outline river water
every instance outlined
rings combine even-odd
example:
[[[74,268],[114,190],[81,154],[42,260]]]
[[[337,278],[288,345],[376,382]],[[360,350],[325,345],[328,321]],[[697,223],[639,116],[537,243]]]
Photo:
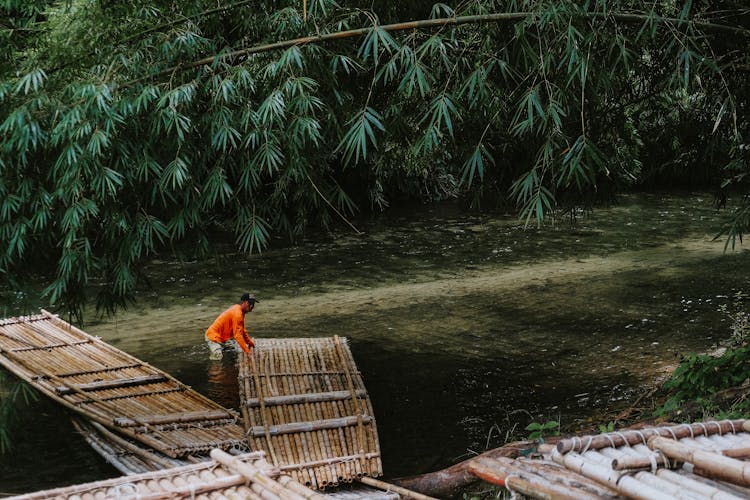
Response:
[[[386,477],[397,477],[439,469],[526,433],[523,429],[530,421],[558,420],[567,431],[601,423],[601,415],[621,408],[664,375],[684,353],[707,350],[730,335],[727,316],[717,310],[720,304],[734,305],[735,295],[750,292],[750,253],[742,247],[724,252],[724,240],[712,240],[725,214],[712,208],[710,195],[690,193],[625,195],[616,206],[580,215],[573,226],[567,218],[547,227],[527,229],[513,216],[469,214],[452,205],[391,210],[377,218],[357,223],[362,235],[346,232],[249,257],[229,253],[201,262],[155,260],[147,266],[152,288],[139,291],[136,305],[112,318],[87,317],[84,330],[162,369],[226,406],[238,407],[235,358],[227,355],[220,364],[210,363],[202,339],[206,326],[244,291],[254,292],[261,301],[246,322],[253,337],[346,336],[374,405]],[[46,400],[18,405],[19,423],[13,426],[14,449],[0,457],[0,493],[21,492],[111,477],[117,474],[74,431],[61,409]],[[18,293],[3,305],[9,315],[27,312],[33,299]]]

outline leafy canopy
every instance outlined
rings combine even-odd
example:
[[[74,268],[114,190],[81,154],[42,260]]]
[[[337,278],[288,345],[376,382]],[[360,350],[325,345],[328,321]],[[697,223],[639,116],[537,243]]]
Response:
[[[748,40],[750,13],[737,2],[602,0],[481,0],[452,4],[374,2],[372,11],[329,0],[264,2],[68,0],[3,0],[0,36],[11,47],[0,58],[0,278],[17,286],[29,268],[54,276],[45,292],[52,303],[76,312],[84,302],[86,289],[97,283],[98,305],[110,310],[124,304],[140,281],[139,265],[153,253],[188,243],[195,253],[208,251],[214,235],[231,234],[239,251],[261,251],[274,235],[298,236],[310,227],[337,225],[358,210],[381,208],[402,197],[430,200],[462,197],[478,206],[513,204],[527,223],[540,221],[558,209],[591,206],[628,187],[644,183],[702,183],[744,193],[747,172]],[[750,220],[747,198],[728,229],[730,236],[742,236]]]

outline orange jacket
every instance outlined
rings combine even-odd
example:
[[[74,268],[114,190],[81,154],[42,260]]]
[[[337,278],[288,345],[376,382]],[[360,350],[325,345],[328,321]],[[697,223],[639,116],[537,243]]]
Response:
[[[226,341],[233,337],[244,352],[249,353],[250,348],[254,346],[254,342],[249,336],[244,325],[244,316],[240,304],[235,304],[219,315],[212,325],[208,329],[205,334],[208,339],[214,342],[221,343]]]

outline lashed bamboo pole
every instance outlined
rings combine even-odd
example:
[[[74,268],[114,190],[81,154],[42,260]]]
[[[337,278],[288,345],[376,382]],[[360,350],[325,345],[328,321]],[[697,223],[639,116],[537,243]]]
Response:
[[[290,500],[301,500],[305,498],[296,493],[287,491],[278,483],[270,478],[255,467],[247,463],[241,461],[221,450],[215,449],[211,451],[211,457],[215,460],[228,468],[241,474],[251,481],[260,485],[278,495],[284,494],[284,498]]]
[[[723,500],[742,500],[743,497],[738,496],[722,490],[714,486],[677,473],[668,469],[658,469],[655,474],[660,478],[671,482],[678,485],[682,491],[691,492],[700,499]]]
[[[539,476],[548,481],[575,490],[582,490],[583,494],[589,494],[601,499],[620,497],[615,491],[595,481],[548,460],[513,458],[500,456],[494,457],[479,457],[469,461],[469,467],[476,462],[486,464],[494,469],[498,464],[510,473],[519,472]]]
[[[750,486],[750,464],[715,453],[693,448],[676,441],[656,436],[649,440],[648,446],[659,451],[672,458],[692,463],[698,468],[708,471],[716,477],[743,486]]]
[[[247,356],[250,366],[250,368],[255,378],[255,387],[257,395],[261,402],[260,406],[261,418],[264,428],[268,428],[265,404],[263,402],[263,393],[254,360],[255,352],[254,352]],[[268,451],[271,458],[271,461],[274,465],[278,464],[271,438],[270,433],[266,431],[265,433]]]
[[[566,439],[559,441],[556,446],[558,452],[564,454],[570,451],[593,450],[608,447],[616,447],[626,445],[632,445],[640,443],[646,444],[649,438],[656,435],[681,439],[688,436],[697,436],[741,431],[748,422],[743,419],[738,420],[727,420],[718,422],[714,421],[704,423],[684,424],[667,427],[650,428],[638,430],[631,430],[591,436],[584,436]]]
[[[113,423],[121,427],[129,427],[141,425],[161,425],[199,421],[226,420],[234,420],[234,416],[230,414],[225,410],[199,410],[199,411],[175,413],[145,416],[138,417],[137,421],[126,417],[116,418]]]
[[[108,372],[117,371],[141,367],[143,365],[140,363],[130,363],[132,364],[127,364],[115,366],[103,366],[99,368],[88,370],[68,372],[58,373],[57,375],[62,378],[73,377],[83,375],[91,375]]]
[[[395,492],[405,498],[410,498],[416,500],[437,500],[435,498],[416,492],[370,477],[363,477],[357,480],[362,483],[382,490]]]
[[[667,463],[662,455],[650,455],[648,456],[623,456],[613,459],[611,465],[613,470],[622,471],[636,469],[647,469],[657,467],[663,467],[667,465]],[[678,462],[672,461],[668,464],[675,467]]]
[[[637,500],[673,500],[673,497],[649,486],[645,485],[636,479],[607,467],[587,461],[580,455],[574,452],[570,452],[566,454],[562,454],[556,449],[552,455],[552,459],[557,463],[564,465],[571,470],[581,474],[623,494],[631,497]]]
[[[154,453],[133,444],[108,430],[107,428],[96,422],[90,422],[91,425],[106,439],[115,443],[119,446],[147,461],[152,462],[164,468],[172,468],[179,464],[177,464],[165,458],[163,458]],[[74,418],[73,422],[80,430],[80,426]]]
[[[728,457],[742,460],[746,460],[750,459],[750,448],[737,448],[735,449],[728,449],[722,450],[722,454]]]
[[[105,380],[83,384],[75,384],[76,389],[83,391],[95,391],[149,384],[160,382],[167,380],[163,375],[145,375],[145,376],[125,378],[119,379]],[[71,382],[66,382],[66,385],[55,388],[57,392],[62,395],[69,394],[74,392]]]
[[[267,433],[271,436],[287,433],[306,432],[343,427],[356,426],[362,423],[369,423],[374,420],[371,416],[351,416],[327,420],[312,421],[294,422],[270,426],[263,426],[251,427],[248,431],[249,435],[258,436],[263,435]]]

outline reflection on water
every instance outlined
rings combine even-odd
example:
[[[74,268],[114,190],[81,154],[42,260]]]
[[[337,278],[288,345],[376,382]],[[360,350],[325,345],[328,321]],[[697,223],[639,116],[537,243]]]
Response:
[[[572,227],[564,221],[551,228],[524,230],[513,217],[465,214],[451,206],[388,213],[381,219],[360,223],[364,236],[345,234],[247,258],[231,255],[208,262],[154,261],[148,268],[154,288],[140,292],[137,306],[111,320],[89,318],[86,330],[164,370],[223,405],[238,407],[236,353],[226,353],[220,362],[209,361],[202,332],[242,291],[253,290],[262,301],[248,317],[248,330],[256,337],[347,336],[375,408],[386,475],[408,475],[447,466],[470,452],[501,445],[506,436],[534,420],[559,419],[569,429],[602,412],[626,406],[632,395],[661,375],[685,353],[705,349],[728,336],[728,328],[717,308],[740,290],[750,290],[748,251],[723,253],[723,241],[712,242],[721,214],[710,208],[710,197],[687,195],[629,195],[619,206],[595,212]],[[89,479],[91,471],[71,472],[50,455],[43,468],[62,484]],[[58,446],[60,437],[41,428],[38,433],[26,435],[18,453]],[[37,488],[17,474],[0,478],[0,491],[22,491]],[[71,445],[90,462],[97,459],[81,439]],[[13,455],[0,458],[0,467],[10,467]],[[60,419],[60,411],[48,417],[54,422]]]

